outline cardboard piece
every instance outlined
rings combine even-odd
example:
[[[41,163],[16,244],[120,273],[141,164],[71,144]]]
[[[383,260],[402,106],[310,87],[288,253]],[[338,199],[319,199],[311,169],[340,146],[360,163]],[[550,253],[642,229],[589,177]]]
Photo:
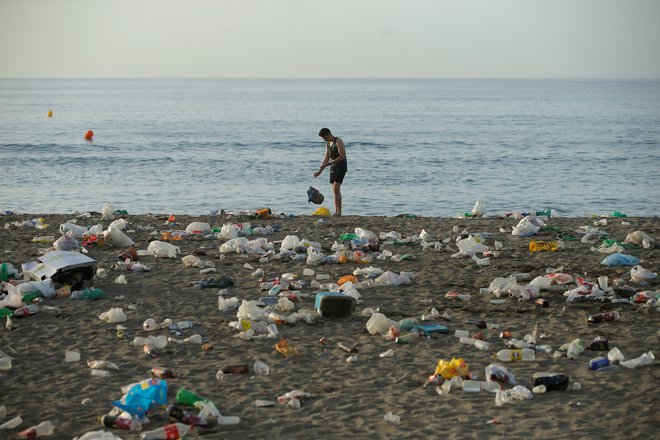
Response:
[[[40,281],[50,278],[56,284],[62,285],[66,284],[71,286],[72,290],[81,290],[85,288],[93,286],[93,280],[96,270],[97,262],[94,260],[80,253],[71,251],[52,251],[38,258],[38,261],[24,266],[24,272],[28,274],[32,280]]]

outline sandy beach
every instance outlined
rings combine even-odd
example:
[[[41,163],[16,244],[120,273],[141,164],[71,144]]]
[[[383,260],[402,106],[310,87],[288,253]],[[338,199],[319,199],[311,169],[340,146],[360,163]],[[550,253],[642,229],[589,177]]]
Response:
[[[600,263],[608,255],[591,249],[602,242],[582,243],[583,227],[595,227],[620,243],[633,231],[643,231],[655,240],[660,240],[659,218],[606,218],[607,224],[593,225],[602,218],[542,218],[547,227],[526,238],[510,234],[518,219],[511,217],[465,218],[407,218],[350,216],[323,218],[308,216],[256,219],[236,215],[204,216],[176,215],[175,224],[166,224],[167,215],[126,215],[126,233],[135,243],[136,250],[144,250],[164,232],[184,231],[191,222],[208,223],[211,227],[250,222],[252,226],[277,227],[271,234],[248,236],[274,242],[274,254],[264,260],[250,253],[220,253],[219,247],[227,241],[212,234],[189,234],[172,243],[182,251],[176,258],[139,257],[152,270],[143,272],[113,270],[126,247],[89,245],[86,253],[108,274],[93,281],[107,296],[101,300],[44,299],[37,314],[13,319],[14,331],[0,330],[0,349],[13,358],[11,369],[0,372],[1,403],[8,411],[1,423],[20,415],[24,422],[16,428],[0,431],[0,438],[17,438],[17,432],[49,419],[54,425],[53,439],[67,439],[104,428],[122,439],[139,439],[139,433],[101,427],[99,418],[113,409],[112,401],[122,398],[121,386],[148,379],[152,366],[171,368],[178,377],[167,380],[169,403],[174,403],[176,391],[185,388],[213,401],[223,415],[240,417],[240,424],[194,429],[188,437],[298,439],[329,438],[577,438],[655,438],[659,429],[659,362],[633,369],[622,367],[613,371],[589,371],[589,361],[608,352],[586,350],[573,359],[554,355],[560,346],[580,337],[586,346],[597,336],[605,337],[630,360],[650,351],[659,353],[658,307],[645,303],[577,300],[568,304],[561,288],[539,292],[550,307],[540,307],[533,301],[481,293],[495,278],[528,272],[531,279],[555,271],[571,275],[575,280],[563,287],[574,290],[578,276],[594,285],[604,275],[618,296],[625,299],[645,290],[654,298],[660,288],[657,277],[643,284],[631,281],[630,266],[608,267]],[[361,298],[351,318],[316,318],[315,323],[277,324],[278,337],[243,341],[229,323],[236,320],[237,310],[221,311],[218,307],[219,287],[197,288],[191,284],[213,275],[232,279],[226,298],[254,301],[268,294],[259,287],[261,277],[272,279],[291,272],[303,282],[294,309],[314,312],[315,276],[302,276],[305,267],[330,276],[326,284],[370,265],[386,271],[415,273],[407,285],[358,288]],[[569,375],[571,387],[564,391],[552,391],[496,407],[494,393],[454,391],[439,396],[436,385],[423,386],[440,361],[461,357],[478,380],[485,380],[484,368],[495,361],[514,373],[518,384],[532,390],[534,372],[554,372]],[[321,244],[323,255],[333,255],[332,246],[343,233],[354,233],[358,227],[380,234],[395,231],[403,238],[396,243],[379,241],[380,250],[409,256],[400,261],[374,259],[368,264],[348,263],[307,266],[305,259],[277,258],[283,238],[294,235]],[[72,219],[86,227],[101,223],[105,229],[111,223],[93,212],[90,219],[69,215],[10,214],[0,216],[0,260],[18,266],[35,260],[51,244],[34,242],[32,237],[48,235],[58,238],[60,225]],[[422,324],[442,324],[450,331],[401,343],[367,332],[368,307],[396,321],[415,317]],[[551,352],[537,351],[535,361],[499,362],[493,356],[507,345],[500,333],[508,330],[513,338],[522,339],[538,325],[539,344],[552,346]],[[197,334],[212,348],[191,343],[170,343],[152,359],[130,343],[137,336],[162,335],[181,339]],[[490,252],[490,265],[480,266],[471,258],[451,258],[457,251],[456,236],[464,238],[477,233]],[[648,249],[636,244],[624,252],[638,258],[642,267],[658,273],[658,248],[652,243]],[[273,401],[294,389],[312,394],[295,409],[281,402],[272,407],[255,407],[255,400]],[[193,322],[193,327],[175,334],[168,328],[147,332],[142,328],[146,319]],[[458,342],[454,330],[481,331],[490,348],[483,350]],[[127,314],[123,339],[117,336],[116,323],[102,322],[98,315],[118,306]],[[92,377],[87,360],[108,360],[120,367],[107,377]],[[555,252],[529,252],[530,240],[556,241],[563,234],[563,246]],[[183,266],[182,257],[193,254],[215,266],[216,273],[201,274],[199,268]],[[161,408],[150,414],[144,432],[172,423]],[[618,310],[620,320],[588,325],[589,315]],[[249,364],[249,374],[227,374],[219,380],[215,374],[226,365]],[[273,347],[279,338],[286,338],[300,353],[286,358]],[[442,246],[424,249],[419,240],[405,241],[405,237],[417,236],[423,229]],[[14,224],[41,217],[48,226],[43,230]],[[256,375],[252,365],[259,360],[269,366],[269,375]],[[493,324],[483,330],[465,323],[471,317]],[[81,361],[65,362],[65,351],[79,351]],[[347,353],[337,345],[341,342],[353,344],[358,353]],[[468,301],[445,297],[449,291],[471,296]],[[388,411],[400,417],[399,424],[382,420]],[[442,315],[420,320],[435,308]],[[125,275],[127,284],[114,283],[119,275]],[[393,357],[379,356],[391,348]],[[492,299],[504,299],[503,304],[491,304]]]

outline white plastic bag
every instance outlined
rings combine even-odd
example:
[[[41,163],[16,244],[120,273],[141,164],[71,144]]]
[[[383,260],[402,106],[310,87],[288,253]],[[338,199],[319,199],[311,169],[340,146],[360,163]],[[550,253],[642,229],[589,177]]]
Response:
[[[76,239],[82,239],[87,230],[86,228],[72,223],[65,223],[60,225],[59,229],[60,233],[64,236],[68,235],[69,236]]]
[[[156,241],[151,242],[148,247],[147,250],[151,252],[155,257],[160,258],[176,258],[180,253],[180,248],[169,243],[161,241]]]
[[[374,233],[371,231],[365,229],[359,228],[355,228],[355,233],[358,237],[362,239],[366,239],[370,244],[378,244],[379,240],[378,236]]]
[[[238,237],[238,231],[233,224],[224,224],[221,229],[220,234],[222,238],[229,240],[234,239]]]
[[[544,225],[543,221],[535,217],[526,216],[514,227],[512,231],[512,235],[521,236],[529,236],[537,234],[540,228],[540,227]]]
[[[238,307],[239,299],[236,297],[234,297],[226,299],[222,297],[218,297],[218,307],[220,311],[228,311]]]
[[[64,235],[58,239],[53,243],[53,247],[55,250],[68,251],[73,251],[78,252],[80,248],[78,241],[72,237],[68,235]]]
[[[477,253],[481,253],[489,249],[487,246],[479,242],[471,235],[466,238],[461,240],[456,243],[459,250],[462,255],[472,257]]]
[[[646,239],[651,243],[655,243],[655,239],[654,239],[646,233],[642,231],[636,231],[632,233],[631,233],[626,236],[625,242],[638,244],[642,244],[643,240]]]
[[[232,253],[238,253],[247,246],[249,242],[247,238],[242,237],[238,237],[229,240],[221,245],[218,251],[223,254]]]
[[[299,246],[300,242],[299,238],[295,235],[287,235],[284,239],[281,244],[281,252],[283,252],[289,250],[294,250]]]
[[[652,272],[648,269],[643,268],[640,264],[632,268],[630,272],[631,274],[631,280],[634,282],[640,282],[645,281],[656,278],[657,274]]]
[[[410,284],[410,279],[404,275],[400,275],[390,271],[388,271],[378,277],[375,281],[376,285],[381,286],[398,286],[402,284]]]
[[[122,308],[111,308],[110,310],[99,315],[99,319],[106,322],[110,323],[125,322],[127,319],[127,315],[123,312]]]
[[[382,313],[373,313],[366,324],[366,328],[371,335],[381,334],[379,335],[385,336],[388,332],[391,326],[399,327],[399,323],[395,321],[388,318]]]
[[[486,213],[486,209],[485,204],[482,200],[478,199],[475,203],[475,204],[471,212],[472,215],[476,217],[480,217],[484,215]]]
[[[102,215],[101,220],[113,220],[114,218],[114,209],[113,205],[109,204],[110,203],[105,203],[102,208],[101,213],[102,211]]]
[[[211,232],[212,229],[208,223],[200,222],[192,222],[187,226],[186,231],[186,232],[191,234],[196,233],[207,233]]]
[[[237,312],[237,318],[240,322],[241,319],[247,319],[256,321],[265,319],[265,313],[263,309],[258,306],[259,302],[255,301],[243,300]]]
[[[507,278],[498,277],[494,279],[489,286],[488,289],[489,292],[499,296],[503,294],[509,294],[515,291],[517,286],[517,282],[515,276],[511,276]]]

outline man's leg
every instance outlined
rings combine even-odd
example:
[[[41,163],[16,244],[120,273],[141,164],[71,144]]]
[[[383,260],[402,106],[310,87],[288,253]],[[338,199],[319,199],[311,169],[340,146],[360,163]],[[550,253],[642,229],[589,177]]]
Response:
[[[341,215],[342,213],[342,197],[340,189],[341,187],[341,182],[334,182],[333,184],[333,188],[335,207],[335,215]]]

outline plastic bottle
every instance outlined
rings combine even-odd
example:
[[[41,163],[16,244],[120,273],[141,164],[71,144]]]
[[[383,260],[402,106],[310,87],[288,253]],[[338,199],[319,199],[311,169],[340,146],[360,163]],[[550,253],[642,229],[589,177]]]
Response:
[[[484,351],[489,349],[490,345],[489,343],[482,340],[475,340],[474,345],[474,346],[480,350]]]
[[[39,309],[37,305],[33,304],[29,304],[24,306],[23,306],[14,310],[13,316],[19,318],[24,317],[35,314],[37,313]]]
[[[205,418],[191,412],[184,411],[183,409],[174,405],[169,405],[166,411],[169,417],[173,418],[187,425],[194,426],[203,426],[207,424],[207,422]]]
[[[4,263],[0,264],[0,281],[8,281],[8,268],[7,263]]]
[[[123,418],[110,415],[105,415],[101,417],[101,425],[109,428],[126,430],[131,431],[138,431],[142,429],[142,424],[138,421],[134,419]]]
[[[81,291],[73,291],[70,296],[71,299],[96,300],[99,299],[103,299],[106,297],[104,291],[98,288],[87,288]]]
[[[533,252],[550,251],[554,251],[558,250],[559,246],[557,242],[534,241],[530,241],[529,246],[529,250]]]
[[[202,397],[194,393],[183,388],[181,388],[176,395],[176,401],[184,405],[190,406],[194,406],[196,402],[204,400]]]
[[[225,374],[247,374],[249,371],[249,367],[247,363],[243,364],[229,365],[222,368],[222,372]]]
[[[154,430],[145,432],[140,435],[140,440],[157,440],[161,439],[170,440],[179,439],[185,436],[189,432],[191,428],[187,425],[182,423],[173,423],[165,426]]]
[[[19,438],[23,438],[30,439],[35,438],[41,436],[47,436],[53,434],[54,428],[52,422],[48,421],[44,421],[35,426],[29,428],[17,434]]]
[[[593,315],[589,316],[588,320],[587,320],[589,324],[599,323],[606,321],[614,321],[620,319],[620,313],[617,311],[610,311],[612,312],[607,312]]]
[[[605,357],[596,357],[598,358],[591,359],[589,362],[588,369],[593,371],[609,366],[610,364],[609,360]]]
[[[506,362],[525,361],[535,360],[535,350],[528,348],[521,349],[504,349],[497,352],[496,356],[498,360]]]
[[[16,427],[23,423],[21,416],[17,416],[0,425],[0,430],[17,428]]]
[[[165,379],[174,378],[177,376],[176,375],[173,370],[167,368],[161,367],[153,367],[150,371],[150,372],[152,376],[161,379]]]
[[[201,335],[197,334],[196,334],[183,339],[185,340],[182,341],[189,343],[200,344],[202,343],[202,339]]]

